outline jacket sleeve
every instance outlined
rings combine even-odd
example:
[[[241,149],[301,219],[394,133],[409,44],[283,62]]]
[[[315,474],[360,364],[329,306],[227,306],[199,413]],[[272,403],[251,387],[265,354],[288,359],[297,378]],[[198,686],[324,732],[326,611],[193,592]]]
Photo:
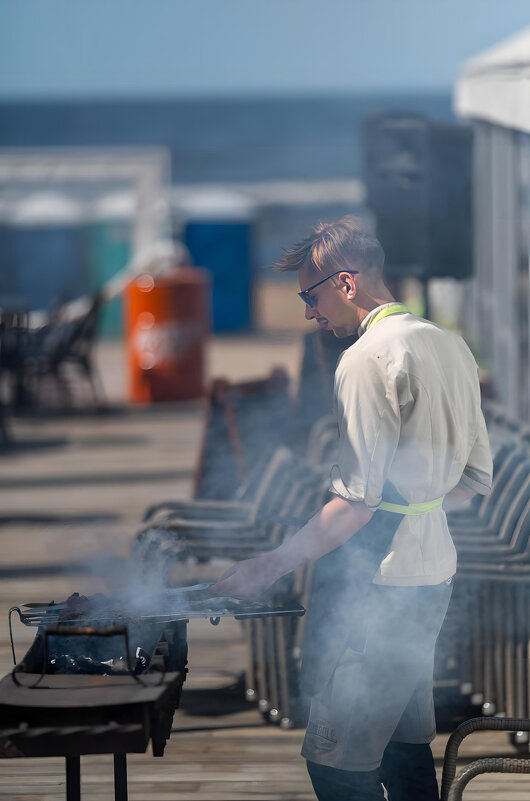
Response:
[[[483,495],[488,494],[492,486],[492,476],[493,466],[489,440],[483,414],[479,411],[477,423],[477,429],[476,436],[471,449],[466,466],[460,480],[461,485],[479,494]]]
[[[339,430],[339,447],[338,458],[331,470],[331,491],[347,500],[364,502],[370,509],[376,509],[382,498],[383,487],[399,441],[400,431],[400,411],[397,381],[382,358],[363,355],[359,358],[346,353],[338,365],[335,378],[335,406]]]

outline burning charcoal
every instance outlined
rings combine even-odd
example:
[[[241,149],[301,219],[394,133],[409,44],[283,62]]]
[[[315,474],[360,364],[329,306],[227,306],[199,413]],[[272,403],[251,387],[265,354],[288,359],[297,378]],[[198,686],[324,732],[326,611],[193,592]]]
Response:
[[[68,655],[61,655],[58,657],[56,657],[49,660],[49,672],[53,674],[57,674],[66,673],[72,672],[72,670],[75,660]]]
[[[62,654],[50,660],[51,672],[59,674],[82,674],[107,675],[112,672],[108,665],[93,659],[88,656],[73,656],[69,654]]]
[[[151,658],[148,652],[139,646],[136,649],[135,656],[137,661],[134,669],[134,673],[137,674],[142,673],[148,669],[150,664]]]

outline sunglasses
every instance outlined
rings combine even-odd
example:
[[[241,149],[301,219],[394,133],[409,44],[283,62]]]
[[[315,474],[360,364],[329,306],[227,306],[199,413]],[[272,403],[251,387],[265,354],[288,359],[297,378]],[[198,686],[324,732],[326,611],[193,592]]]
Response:
[[[311,308],[316,308],[317,302],[316,298],[308,294],[311,291],[332,277],[342,272],[347,272],[351,274],[359,274],[359,271],[353,270],[339,270],[311,286],[305,290],[298,293],[299,297]]]

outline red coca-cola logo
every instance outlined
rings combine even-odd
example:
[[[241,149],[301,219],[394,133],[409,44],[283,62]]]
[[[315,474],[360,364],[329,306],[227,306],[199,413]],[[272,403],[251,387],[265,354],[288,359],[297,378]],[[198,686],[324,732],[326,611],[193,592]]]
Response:
[[[201,336],[202,332],[200,322],[196,321],[169,321],[157,322],[151,312],[143,312],[139,316],[132,334],[132,346],[141,369],[148,370],[165,365],[178,362],[187,354]]]

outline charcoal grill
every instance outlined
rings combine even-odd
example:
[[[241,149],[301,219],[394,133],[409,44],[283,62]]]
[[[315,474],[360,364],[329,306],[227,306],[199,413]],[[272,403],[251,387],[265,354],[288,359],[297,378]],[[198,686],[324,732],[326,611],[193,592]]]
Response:
[[[114,753],[115,801],[127,801],[127,753],[144,753],[151,739],[154,756],[162,756],[170,734],[173,714],[178,705],[187,670],[187,623],[194,618],[209,618],[214,625],[229,616],[240,620],[281,615],[303,615],[305,611],[301,605],[293,603],[280,607],[267,603],[225,598],[208,598],[208,586],[201,585],[196,588],[167,590],[139,603],[132,598],[107,599],[106,607],[100,603],[85,613],[70,616],[68,603],[28,604],[12,608],[8,614],[14,665],[13,673],[0,680],[0,756],[64,756],[66,760],[66,800],[80,800],[80,755]],[[98,666],[108,664],[109,675],[50,673],[53,657],[68,650],[74,655],[93,653]],[[37,628],[36,637],[21,662],[17,663],[12,621],[15,614],[23,625]],[[130,648],[138,643],[146,657],[144,670],[139,670]],[[120,675],[113,674],[116,664],[120,664]]]

